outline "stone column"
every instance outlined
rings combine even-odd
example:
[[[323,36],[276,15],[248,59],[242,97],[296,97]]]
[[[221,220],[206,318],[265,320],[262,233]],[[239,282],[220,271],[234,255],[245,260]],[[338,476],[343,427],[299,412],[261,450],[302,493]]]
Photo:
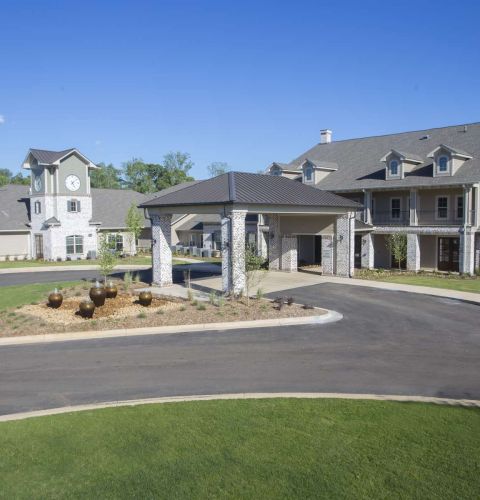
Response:
[[[334,269],[334,235],[322,235],[321,239],[322,271],[322,275],[333,275]]]
[[[225,293],[229,293],[231,288],[231,274],[230,255],[231,251],[230,244],[230,236],[231,232],[230,223],[230,219],[227,217],[222,217],[221,222],[221,244],[222,266],[222,291]]]
[[[336,267],[335,271],[338,276],[350,277],[353,276],[354,270],[354,214],[349,212],[347,215],[337,217],[336,224]]]
[[[374,269],[374,254],[373,237],[373,233],[367,233],[362,236],[361,255],[361,268],[368,269]]]
[[[280,216],[277,214],[270,214],[269,217],[269,260],[269,270],[279,270],[280,268],[281,245],[280,224]]]
[[[294,272],[297,271],[297,264],[298,266],[297,257],[297,236],[286,235],[282,237],[282,246],[281,267],[282,271]]]
[[[171,215],[151,215],[152,227],[152,256],[153,278],[153,283],[162,286],[167,286],[172,284],[172,263],[171,240]]]
[[[232,210],[221,220],[222,236],[222,288],[225,293],[242,294],[245,290],[245,225],[246,211],[242,210]]]
[[[420,236],[416,234],[407,234],[407,270],[413,272],[418,272],[420,269],[420,249],[419,240]]]
[[[460,256],[459,269],[462,274],[466,274],[471,275],[474,273],[475,255],[475,233],[471,229],[467,227],[462,232],[460,235]]]

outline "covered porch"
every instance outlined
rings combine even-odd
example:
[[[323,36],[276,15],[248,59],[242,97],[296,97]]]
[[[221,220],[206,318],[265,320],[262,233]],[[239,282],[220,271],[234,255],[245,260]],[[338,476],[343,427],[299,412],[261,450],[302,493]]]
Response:
[[[321,236],[321,255],[324,274],[328,274],[349,277],[353,276],[354,260],[354,231],[356,203],[336,195],[281,177],[245,173],[231,172],[178,190],[174,193],[150,201],[142,205],[152,224],[152,252],[153,282],[159,286],[169,286],[172,282],[171,214],[215,214],[221,218],[222,292],[237,295],[245,292],[245,266],[246,220],[248,214],[260,215],[263,223],[258,225],[257,249],[268,258],[268,269],[295,272],[297,268],[300,236]]]

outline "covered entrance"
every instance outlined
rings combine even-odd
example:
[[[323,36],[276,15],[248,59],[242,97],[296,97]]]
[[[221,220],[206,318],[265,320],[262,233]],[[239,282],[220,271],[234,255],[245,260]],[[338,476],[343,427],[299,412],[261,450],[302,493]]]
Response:
[[[459,272],[460,242],[460,238],[456,237],[438,237],[438,270],[443,271]]]
[[[268,215],[268,253],[270,270],[296,271],[298,258],[298,236],[304,234],[313,236],[313,259],[320,259],[326,273],[349,277],[353,276],[354,225],[354,211],[360,207],[357,203],[329,192],[319,190],[284,177],[236,172],[229,172],[205,181],[190,185],[140,205],[145,211],[152,224],[152,248],[153,282],[161,286],[169,286],[172,282],[171,214],[219,214],[221,219],[222,287],[224,293],[241,294],[246,292],[245,254],[247,214]],[[319,234],[326,235],[317,238]]]

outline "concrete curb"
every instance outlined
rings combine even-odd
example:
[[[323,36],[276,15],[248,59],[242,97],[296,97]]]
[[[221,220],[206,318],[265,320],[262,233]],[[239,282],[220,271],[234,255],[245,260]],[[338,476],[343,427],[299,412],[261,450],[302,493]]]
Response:
[[[411,402],[426,403],[455,406],[480,408],[480,400],[455,399],[421,396],[386,395],[343,393],[302,393],[280,392],[278,393],[247,393],[180,396],[163,397],[96,403],[79,405],[17,413],[4,415],[0,415],[0,422],[20,420],[36,417],[46,416],[108,408],[136,406],[150,404],[157,404],[202,401],[233,400],[268,399],[283,398],[308,399],[336,399]]]
[[[74,265],[70,266],[66,265],[67,266],[41,266],[18,268],[12,268],[0,269],[0,274],[4,275],[9,274],[43,272],[87,271],[92,271],[101,269],[99,265]],[[114,271],[117,270],[143,270],[150,269],[152,265],[146,264],[141,264],[121,265],[122,264],[115,266]]]
[[[247,329],[317,324],[320,325],[340,321],[344,316],[336,311],[326,310],[328,312],[320,316],[309,316],[290,318],[241,321],[210,323],[187,325],[179,325],[152,327],[147,327],[131,329],[121,329],[98,331],[98,330],[74,332],[0,338],[0,347],[8,346],[70,341],[151,335],[162,335],[184,333],[190,333],[206,331],[219,331],[241,329]]]

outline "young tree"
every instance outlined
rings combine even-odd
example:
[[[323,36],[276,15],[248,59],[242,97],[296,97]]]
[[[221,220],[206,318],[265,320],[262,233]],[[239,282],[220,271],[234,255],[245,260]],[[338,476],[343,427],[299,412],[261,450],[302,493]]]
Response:
[[[230,171],[230,166],[225,162],[214,162],[207,166],[207,170],[209,173],[210,177],[214,177],[225,173],[229,171]]]
[[[133,246],[134,241],[136,245],[141,232],[143,228],[143,218],[136,205],[132,203],[127,213],[125,222],[127,227],[130,240],[130,245]]]
[[[388,249],[389,249],[394,260],[398,265],[398,269],[401,270],[402,264],[406,261],[407,257],[407,236],[404,234],[398,233],[394,233],[386,236],[386,245]]]
[[[108,275],[112,273],[115,266],[117,262],[118,256],[116,251],[110,244],[108,240],[108,234],[98,234],[99,242],[98,259],[101,273],[104,278],[104,283],[106,284]]]
[[[265,271],[263,267],[265,260],[262,256],[257,255],[255,246],[251,244],[247,244],[245,248],[245,288],[247,303],[248,306],[253,287],[259,284],[263,279],[265,275]]]
[[[91,171],[90,180],[91,178],[91,187],[96,188],[101,188],[120,189],[122,186],[121,171],[113,166],[113,164],[106,165],[103,163],[98,163],[99,169],[95,169]]]

